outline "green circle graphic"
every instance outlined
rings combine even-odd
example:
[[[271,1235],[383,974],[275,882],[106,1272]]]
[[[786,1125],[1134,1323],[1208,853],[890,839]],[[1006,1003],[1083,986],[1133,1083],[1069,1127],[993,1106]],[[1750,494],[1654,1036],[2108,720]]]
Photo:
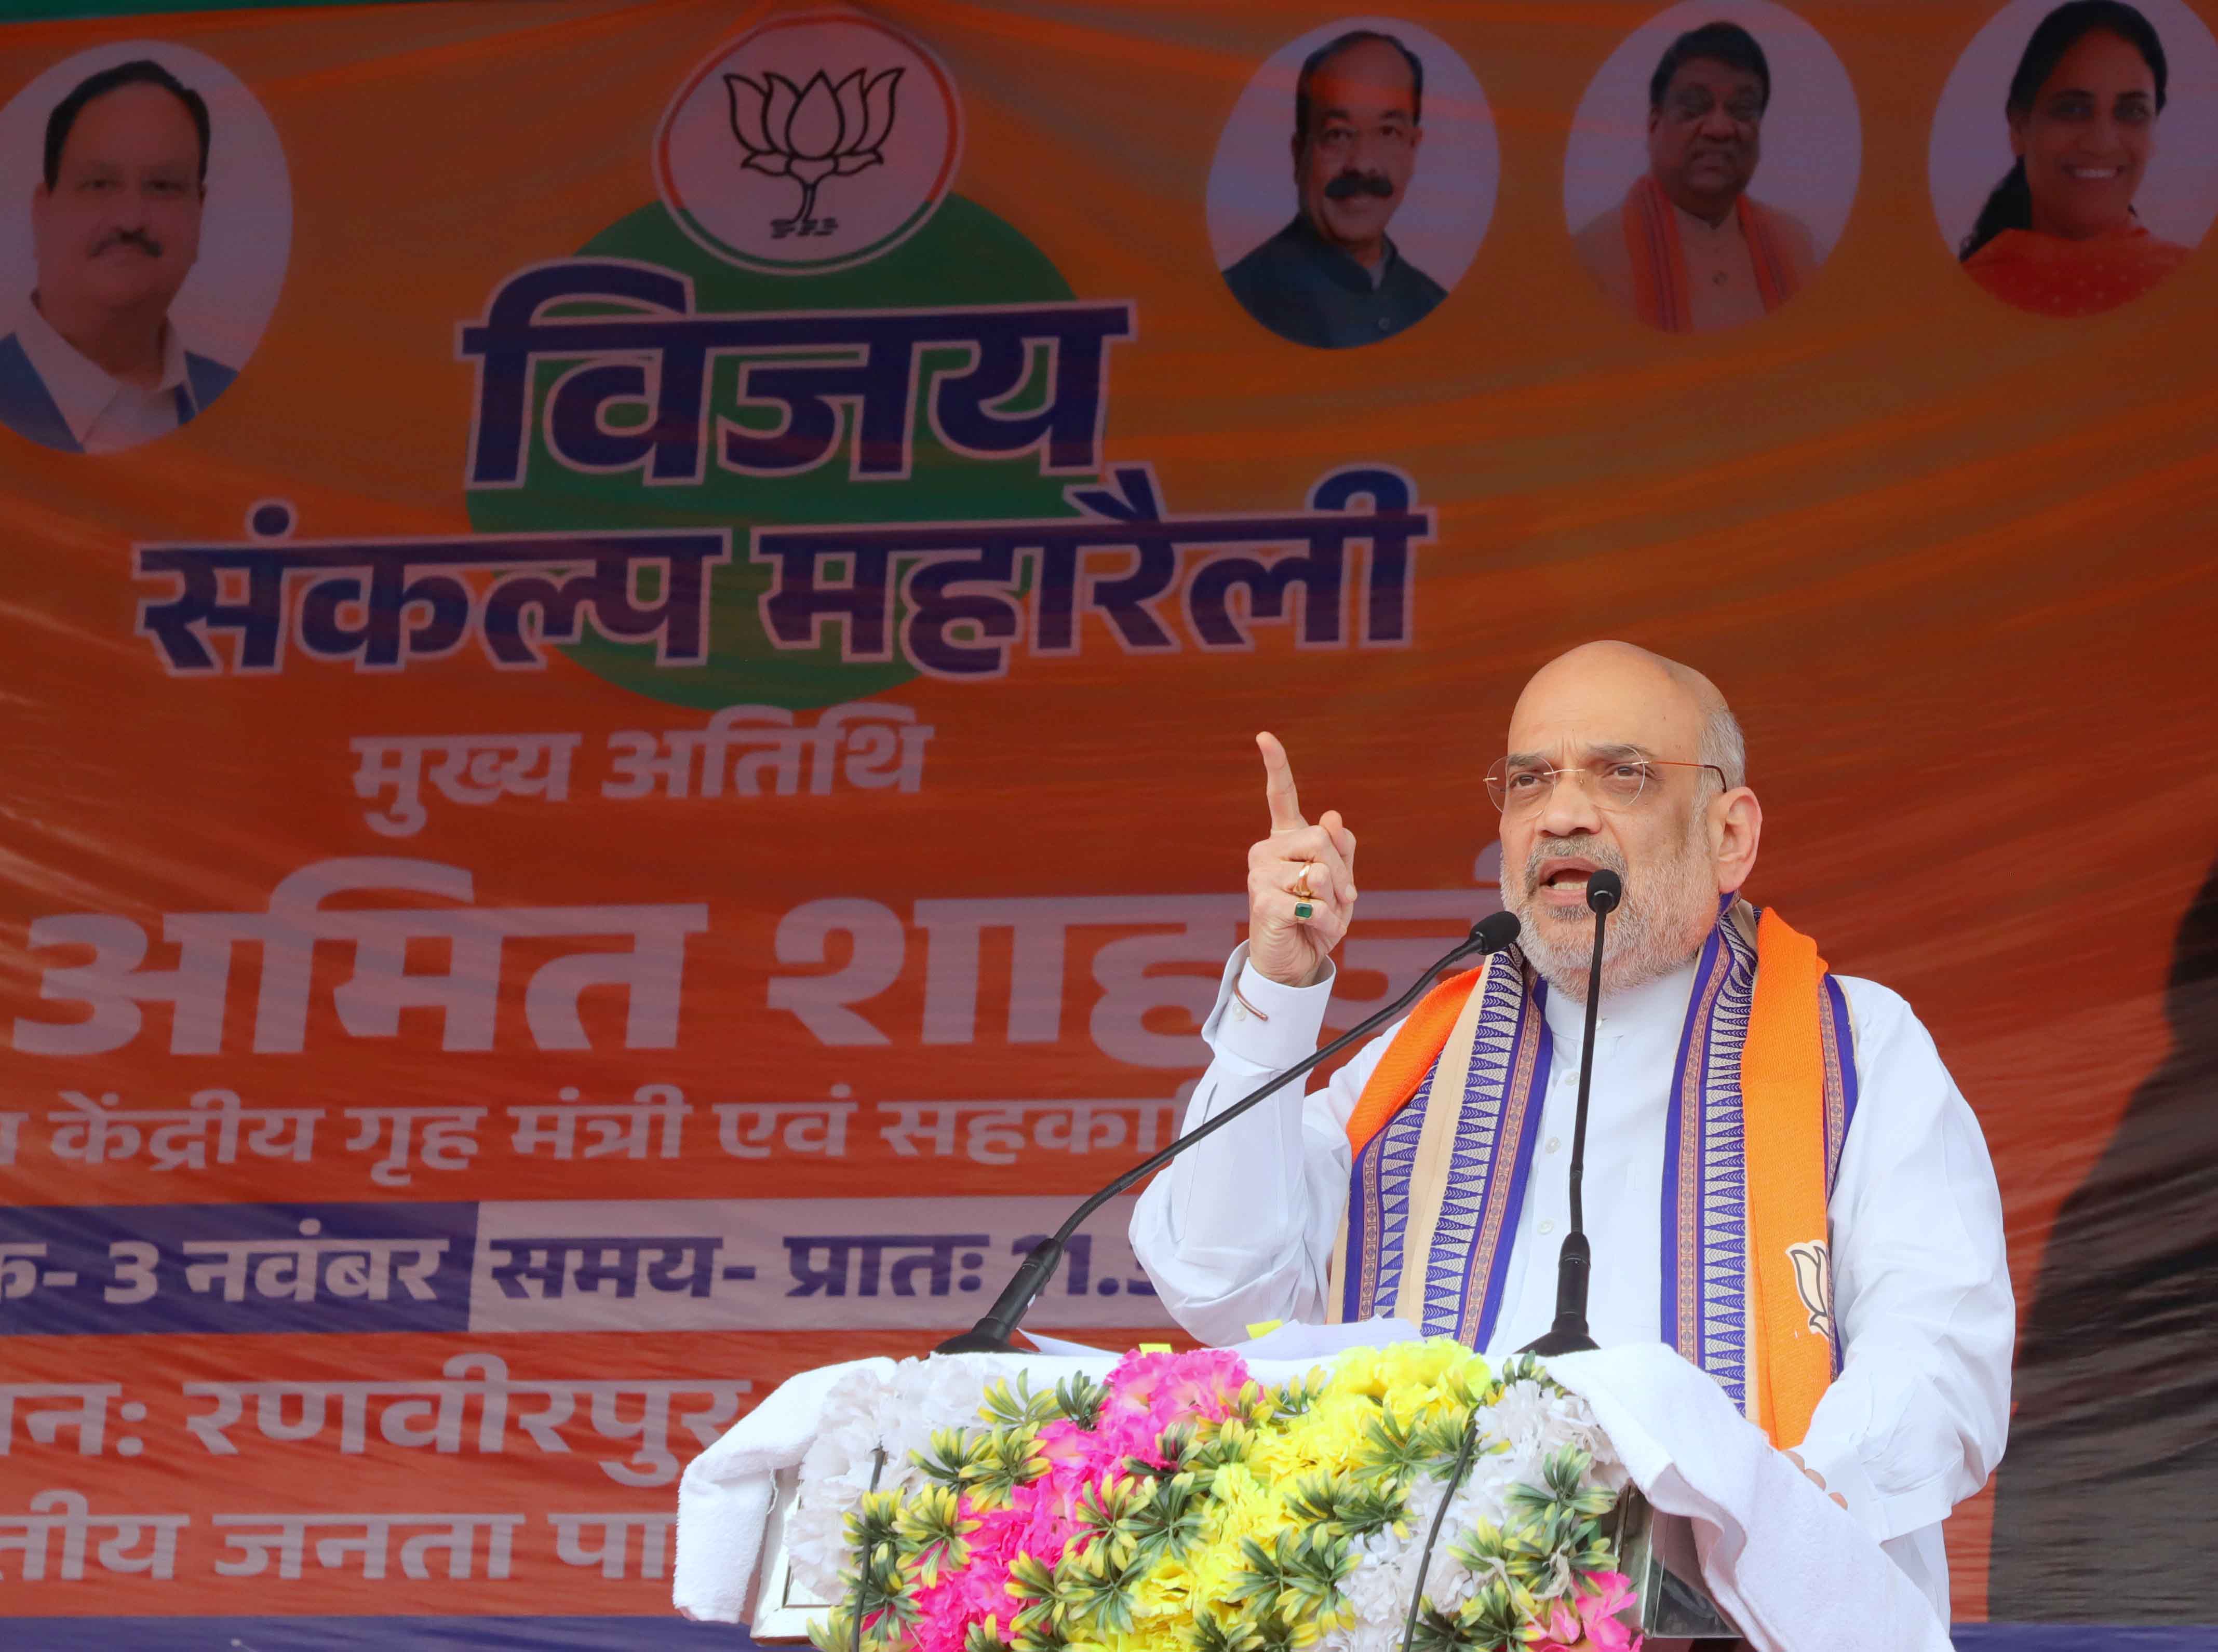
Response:
[[[1087,477],[1042,475],[1036,453],[988,461],[951,453],[936,439],[925,408],[936,368],[965,366],[960,349],[920,351],[908,475],[860,481],[848,473],[852,410],[843,411],[843,438],[821,466],[796,475],[766,479],[721,469],[710,454],[700,484],[648,487],[639,473],[588,474],[565,469],[548,449],[541,421],[534,418],[524,486],[470,492],[467,506],[473,529],[485,533],[695,527],[729,528],[734,554],[710,579],[709,660],[698,667],[660,667],[653,644],[616,643],[592,631],[561,652],[608,683],[661,703],[706,710],[743,702],[807,710],[869,696],[916,677],[908,662],[843,663],[839,626],[815,649],[775,649],[761,627],[759,606],[772,571],[747,557],[753,529],[788,525],[1047,518],[1075,515],[1063,490]],[[806,277],[753,272],[725,263],[697,244],[658,203],[640,208],[591,239],[576,256],[617,257],[658,265],[692,279],[697,312],[716,312],[933,308],[1070,300],[1074,291],[1044,254],[1004,220],[962,195],[950,194],[926,227],[869,264]],[[774,429],[776,410],[739,401],[740,361],[717,362],[708,401],[712,412],[758,429]],[[578,358],[548,359],[534,363],[534,408]],[[1035,369],[1007,413],[1044,405],[1048,381],[1035,355]],[[610,424],[647,421],[647,408],[636,404],[610,408]],[[592,314],[598,306],[579,304],[564,313]]]

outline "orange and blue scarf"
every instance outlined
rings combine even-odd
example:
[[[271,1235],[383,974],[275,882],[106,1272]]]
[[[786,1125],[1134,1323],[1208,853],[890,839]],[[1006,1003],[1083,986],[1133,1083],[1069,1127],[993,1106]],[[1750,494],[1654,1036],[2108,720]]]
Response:
[[[1838,1333],[1831,1314],[1827,1205],[1857,1099],[1853,1037],[1846,998],[1810,941],[1776,916],[1737,906],[1724,913],[1701,953],[1683,1029],[1663,1149],[1661,1318],[1664,1340],[1718,1381],[1744,1412],[1782,1447],[1799,1444],[1839,1364]],[[1352,1152],[1350,1195],[1330,1278],[1332,1317],[1350,1321],[1391,1313],[1480,1348],[1490,1340],[1502,1302],[1510,1247],[1531,1166],[1552,1055],[1541,984],[1514,949],[1436,987],[1409,1016],[1372,1073],[1347,1125]],[[1435,1081],[1461,1091],[1453,1115],[1435,1104]]]

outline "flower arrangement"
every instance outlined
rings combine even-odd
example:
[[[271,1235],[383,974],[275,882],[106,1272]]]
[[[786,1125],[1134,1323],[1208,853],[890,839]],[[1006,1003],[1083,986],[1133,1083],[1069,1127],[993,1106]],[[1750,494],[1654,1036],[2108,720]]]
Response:
[[[1391,1652],[1400,1646],[1428,1531],[1449,1500],[1415,1624],[1417,1652],[1634,1652],[1641,1639],[1618,1620],[1634,1597],[1601,1525],[1626,1478],[1588,1408],[1525,1358],[1498,1373],[1462,1345],[1440,1339],[1342,1352],[1329,1366],[1274,1386],[1255,1381],[1239,1356],[1222,1351],[1130,1355],[1101,1382],[1081,1376],[1035,1393],[1019,1370],[979,1384],[978,1366],[939,1360],[851,1374],[831,1395],[787,1538],[797,1579],[839,1605],[811,1632],[826,1652]],[[1474,1441],[1462,1479],[1449,1485],[1469,1430]]]

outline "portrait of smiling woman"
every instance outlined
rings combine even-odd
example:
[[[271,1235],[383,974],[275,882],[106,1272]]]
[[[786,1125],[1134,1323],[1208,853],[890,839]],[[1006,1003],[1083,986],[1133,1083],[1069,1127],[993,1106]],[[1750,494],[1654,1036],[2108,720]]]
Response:
[[[2138,297],[2179,267],[2191,249],[2153,235],[2134,213],[2134,198],[2155,146],[2170,72],[2162,41],[2141,12],[2122,0],[2070,0],[2045,15],[2027,42],[2010,85],[2004,109],[2015,163],[1990,195],[1959,251],[1965,269],[1986,290],[2023,309],[2064,318],[2096,314]]]

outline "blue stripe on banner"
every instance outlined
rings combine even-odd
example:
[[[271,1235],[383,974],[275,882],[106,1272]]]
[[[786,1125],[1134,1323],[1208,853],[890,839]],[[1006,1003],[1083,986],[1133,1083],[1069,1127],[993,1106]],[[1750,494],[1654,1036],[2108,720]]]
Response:
[[[40,1334],[454,1332],[468,1330],[478,1207],[468,1203],[357,1203],[305,1204],[218,1204],[106,1207],[27,1206],[0,1210],[0,1334]]]
[[[756,1644],[737,1626],[693,1623],[673,1615],[600,1617],[182,1617],[0,1618],[0,1643],[10,1652],[747,1652]]]
[[[12,1652],[747,1652],[756,1645],[741,1628],[657,1616],[518,1618],[491,1617],[88,1618],[0,1618],[0,1642]],[[2117,1627],[1990,1623],[1955,1625],[1951,1637],[1959,1652],[2218,1652],[2218,1626]]]

